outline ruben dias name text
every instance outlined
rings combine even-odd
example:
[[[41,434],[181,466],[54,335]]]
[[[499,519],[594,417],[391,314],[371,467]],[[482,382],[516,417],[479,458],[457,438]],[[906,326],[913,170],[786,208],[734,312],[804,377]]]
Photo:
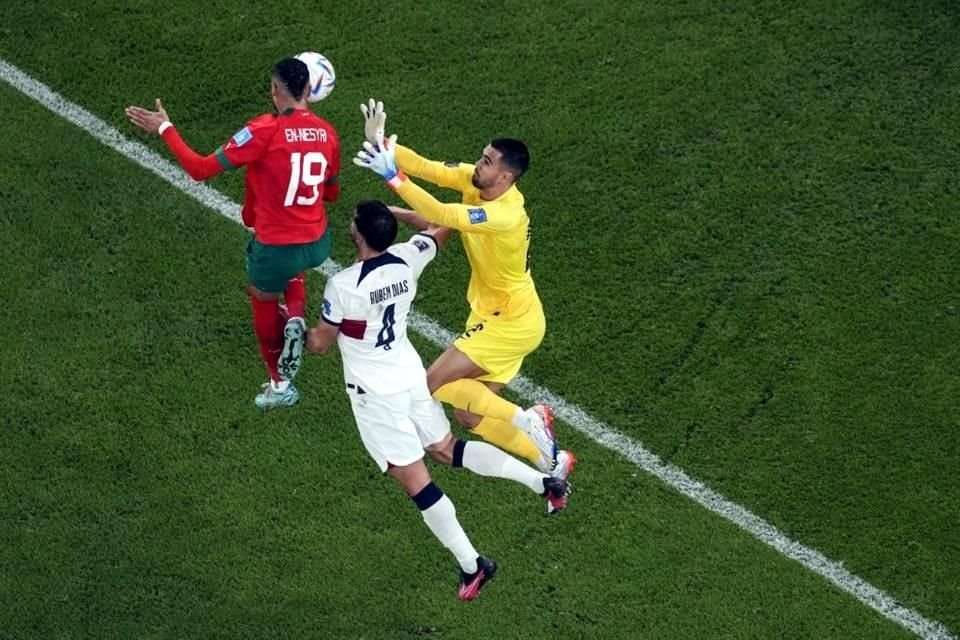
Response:
[[[370,300],[371,304],[376,304],[400,295],[409,291],[408,283],[407,279],[394,283],[388,286],[370,291]]]

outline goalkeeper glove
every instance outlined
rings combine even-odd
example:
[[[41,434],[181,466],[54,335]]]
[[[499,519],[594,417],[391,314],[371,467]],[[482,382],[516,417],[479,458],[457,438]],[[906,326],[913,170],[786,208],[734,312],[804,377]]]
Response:
[[[378,134],[381,138],[385,133],[385,123],[386,115],[382,102],[370,98],[368,104],[361,104],[360,107],[364,117],[364,132],[366,140],[372,144],[376,143]]]
[[[362,148],[352,160],[358,166],[372,170],[383,178],[392,188],[396,188],[405,180],[405,175],[400,172],[396,166],[395,151],[397,138],[396,134],[391,135],[389,139],[385,142],[382,133],[377,135],[376,144],[372,144],[368,141],[364,141]]]

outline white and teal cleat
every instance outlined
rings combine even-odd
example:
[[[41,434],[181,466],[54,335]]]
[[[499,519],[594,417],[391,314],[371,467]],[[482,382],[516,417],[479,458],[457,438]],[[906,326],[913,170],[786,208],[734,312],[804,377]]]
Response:
[[[289,381],[293,380],[302,364],[305,341],[305,323],[302,317],[294,317],[287,320],[284,330],[284,344],[277,363],[279,374],[282,380]]]
[[[262,411],[266,411],[278,408],[289,407],[295,405],[299,399],[299,393],[295,386],[291,383],[287,383],[283,390],[275,388],[271,383],[267,383],[262,386],[262,392],[256,396],[254,401],[257,408]]]

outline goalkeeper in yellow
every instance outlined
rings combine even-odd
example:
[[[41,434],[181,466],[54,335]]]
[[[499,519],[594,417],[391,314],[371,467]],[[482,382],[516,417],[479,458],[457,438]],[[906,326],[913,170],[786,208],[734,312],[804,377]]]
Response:
[[[518,373],[525,357],[539,346],[545,333],[545,317],[529,268],[530,222],[524,207],[524,197],[514,184],[530,165],[527,146],[519,140],[503,138],[490,141],[475,164],[433,162],[396,143],[396,134],[384,141],[385,114],[382,103],[373,101],[361,106],[365,119],[365,144],[353,162],[378,173],[413,210],[390,207],[398,219],[422,230],[436,226],[459,231],[472,270],[467,295],[471,311],[464,331],[428,369],[428,386],[435,399],[454,406],[457,421],[484,439],[566,481],[577,461],[571,452],[558,450],[552,426],[551,409],[541,404],[525,410],[497,395]],[[406,177],[410,175],[462,193],[460,204],[442,203]]]

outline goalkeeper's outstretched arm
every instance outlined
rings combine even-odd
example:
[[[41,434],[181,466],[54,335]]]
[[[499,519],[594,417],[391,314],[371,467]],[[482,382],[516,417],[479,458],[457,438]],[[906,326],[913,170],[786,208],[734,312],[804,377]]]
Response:
[[[409,175],[432,183],[442,187],[462,191],[469,183],[469,176],[472,172],[472,169],[463,170],[464,165],[457,164],[452,167],[445,163],[426,159],[407,147],[397,144],[396,153],[396,160],[399,169]]]
[[[469,183],[471,169],[459,164],[451,166],[445,163],[428,160],[410,149],[398,146],[395,150],[397,164],[399,169],[412,176],[425,180],[442,187],[460,190]],[[383,103],[372,98],[359,106],[364,118],[364,133],[366,142],[375,145],[386,139],[385,129],[386,115]]]
[[[378,136],[376,143],[365,142],[353,161],[357,165],[371,170],[380,175],[395,192],[410,206],[414,209],[419,217],[438,226],[451,228],[470,233],[496,233],[508,229],[513,225],[513,221],[507,216],[498,215],[496,206],[492,204],[481,207],[473,207],[463,204],[442,203],[412,181],[399,169],[395,158],[397,137],[395,133],[387,141]]]

